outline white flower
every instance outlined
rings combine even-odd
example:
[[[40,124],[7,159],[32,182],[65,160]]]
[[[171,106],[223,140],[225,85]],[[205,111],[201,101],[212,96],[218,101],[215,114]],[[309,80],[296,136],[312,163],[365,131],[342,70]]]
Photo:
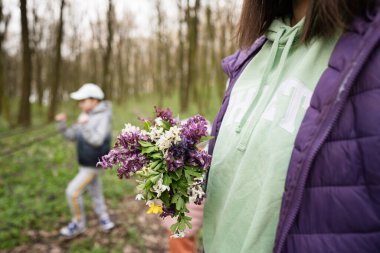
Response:
[[[160,197],[163,192],[167,190],[168,192],[170,189],[170,187],[163,184],[163,176],[162,174],[160,178],[157,182],[152,188],[153,190],[153,192],[157,193],[157,198]]]
[[[155,203],[151,200],[148,200],[146,203],[147,207],[148,206],[152,204],[153,204]]]
[[[164,152],[170,148],[173,144],[176,144],[181,141],[180,132],[181,130],[182,129],[176,126],[172,126],[171,128],[162,135],[161,136],[157,141],[156,144],[160,150]]]
[[[189,196],[189,201],[193,203],[198,199],[202,199],[205,195],[205,193],[202,187],[203,178],[196,178],[192,184],[188,189],[188,193],[190,197]]]
[[[151,140],[156,141],[163,135],[163,129],[161,128],[151,127],[151,130],[149,134],[148,134]]]
[[[163,121],[161,117],[159,117],[155,119],[155,122],[157,126],[162,126],[163,125]]]
[[[144,198],[143,194],[137,194],[135,198],[137,200],[143,200]]]
[[[136,172],[137,175],[141,175],[145,176],[148,175],[151,169],[149,167],[143,166],[141,170]]]
[[[125,124],[125,126],[123,130],[122,131],[123,133],[128,132],[136,133],[136,132],[140,131],[140,128],[132,125],[129,123],[127,124]]]
[[[174,238],[181,238],[185,237],[185,233],[182,231],[178,231],[169,237]]]

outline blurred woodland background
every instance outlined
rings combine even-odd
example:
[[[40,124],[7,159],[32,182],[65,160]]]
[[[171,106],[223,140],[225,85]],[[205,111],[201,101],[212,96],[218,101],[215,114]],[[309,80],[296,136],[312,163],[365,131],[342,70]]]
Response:
[[[68,98],[68,94],[86,82],[93,82],[101,85],[109,99],[120,104],[132,97],[144,99],[145,95],[154,94],[158,97],[157,105],[163,105],[164,98],[177,95],[178,109],[182,112],[186,112],[191,104],[195,104],[201,113],[210,112],[210,104],[221,98],[225,89],[226,78],[220,66],[220,60],[236,49],[233,39],[240,1],[226,0],[145,0],[146,4],[133,11],[130,7],[141,1],[116,0],[88,1],[72,0],[19,0],[0,0],[0,112],[3,123],[9,126],[18,125],[29,126],[32,122],[31,103],[48,107],[46,119],[52,121],[57,110],[57,106]],[[139,15],[143,16],[144,21],[138,21]],[[18,23],[19,29],[12,28]],[[10,23],[15,23],[11,28]]]
[[[158,217],[146,215],[146,206],[134,200],[134,182],[117,179],[115,170],[105,171],[102,178],[105,195],[111,216],[118,226],[109,234],[105,235],[99,231],[96,218],[91,209],[89,199],[85,196],[89,223],[86,233],[79,237],[69,241],[62,239],[57,232],[71,218],[65,196],[65,187],[77,172],[75,145],[65,141],[58,133],[53,122],[55,114],[64,111],[69,115],[69,123],[74,122],[80,111],[75,102],[69,100],[69,93],[77,89],[84,83],[92,82],[100,85],[104,90],[107,98],[113,102],[114,118],[113,122],[114,136],[122,129],[125,123],[139,124],[137,117],[153,116],[153,106],[169,107],[182,118],[199,113],[212,121],[220,105],[226,86],[227,78],[220,66],[220,61],[237,49],[234,38],[242,0],[20,0],[0,0],[0,146],[0,252],[47,252],[51,253],[74,252],[115,252],[166,252],[167,236],[161,225]],[[201,234],[198,252],[202,252]]]

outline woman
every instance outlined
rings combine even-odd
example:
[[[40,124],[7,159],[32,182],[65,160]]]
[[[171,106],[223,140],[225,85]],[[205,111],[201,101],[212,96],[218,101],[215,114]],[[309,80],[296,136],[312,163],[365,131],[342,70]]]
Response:
[[[209,149],[213,156],[207,187],[207,198],[204,211],[204,245],[206,253],[241,252],[274,253],[380,253],[380,134],[380,61],[380,4],[378,0],[271,0],[245,0],[239,26],[238,39],[242,49],[223,61],[223,67],[230,79],[223,103],[214,123],[212,135],[216,136]]]

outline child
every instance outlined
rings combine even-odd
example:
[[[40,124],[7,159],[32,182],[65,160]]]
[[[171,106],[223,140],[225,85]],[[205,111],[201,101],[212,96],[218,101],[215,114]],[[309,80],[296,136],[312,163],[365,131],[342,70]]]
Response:
[[[96,84],[84,84],[79,90],[70,94],[71,99],[79,101],[79,106],[82,112],[79,116],[77,123],[69,128],[66,125],[66,114],[62,113],[56,115],[57,127],[64,137],[77,143],[77,148],[78,160],[80,167],[79,171],[75,178],[70,182],[66,190],[67,198],[71,209],[72,217],[72,221],[65,227],[60,230],[60,235],[71,238],[85,231],[86,221],[84,210],[84,205],[82,195],[83,191],[88,188],[93,203],[93,207],[100,220],[101,229],[106,232],[110,231],[115,225],[110,219],[107,212],[102,190],[102,186],[99,176],[100,170],[96,168],[96,164],[99,158],[109,152],[110,146],[112,128],[111,124],[112,116],[111,103],[107,101],[102,101],[104,97],[103,91]]]

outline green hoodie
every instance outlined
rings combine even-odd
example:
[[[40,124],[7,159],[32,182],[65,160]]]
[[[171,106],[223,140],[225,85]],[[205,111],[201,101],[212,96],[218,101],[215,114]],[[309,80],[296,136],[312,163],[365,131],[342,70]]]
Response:
[[[338,39],[338,35],[330,39],[317,39],[307,44],[298,43],[304,20],[293,27],[289,27],[281,20],[274,20],[266,34],[268,40],[260,51],[247,66],[236,83],[232,91],[228,108],[224,117],[214,151],[208,184],[208,194],[204,211],[204,245],[206,253],[243,253],[248,252],[267,253],[272,252],[287,170],[296,135],[307,108],[316,85],[321,75],[327,66],[329,58]]]

